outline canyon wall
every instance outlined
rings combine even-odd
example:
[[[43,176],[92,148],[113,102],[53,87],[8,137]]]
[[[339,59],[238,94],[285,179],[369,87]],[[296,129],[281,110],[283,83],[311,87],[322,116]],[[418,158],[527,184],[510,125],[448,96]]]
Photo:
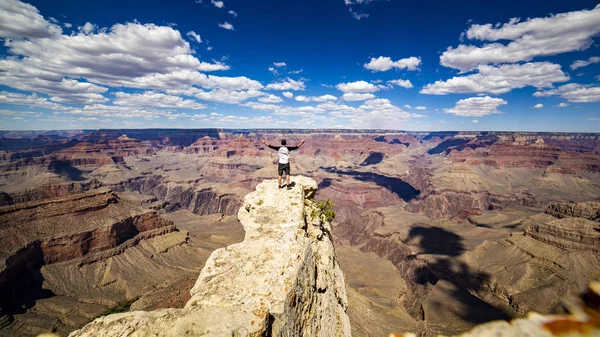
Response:
[[[244,241],[218,250],[212,253],[191,292],[191,297],[183,309],[163,309],[149,312],[137,311],[101,317],[79,330],[73,332],[69,336],[167,336],[190,335],[217,336],[347,336],[351,335],[349,319],[346,314],[347,302],[344,279],[333,247],[331,228],[323,207],[319,207],[312,198],[317,188],[315,180],[296,175],[292,180],[294,185],[291,190],[279,189],[275,180],[267,180],[259,184],[254,192],[247,195],[238,213],[238,217],[246,232]]]

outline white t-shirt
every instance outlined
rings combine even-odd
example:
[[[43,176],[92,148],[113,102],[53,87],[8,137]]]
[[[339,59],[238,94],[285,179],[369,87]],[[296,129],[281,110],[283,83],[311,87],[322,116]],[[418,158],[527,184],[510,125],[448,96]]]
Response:
[[[288,164],[289,162],[289,154],[290,152],[287,147],[283,146],[281,146],[278,151],[279,159],[279,163],[282,164]]]

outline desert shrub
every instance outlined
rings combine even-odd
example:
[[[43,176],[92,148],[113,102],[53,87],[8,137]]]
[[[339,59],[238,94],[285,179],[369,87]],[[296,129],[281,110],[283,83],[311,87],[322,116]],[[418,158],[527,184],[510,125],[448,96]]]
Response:
[[[314,217],[321,216],[325,217],[324,218],[327,222],[331,222],[336,217],[336,213],[333,209],[334,203],[330,201],[332,200],[327,199],[316,204],[316,208],[314,208],[311,215]]]

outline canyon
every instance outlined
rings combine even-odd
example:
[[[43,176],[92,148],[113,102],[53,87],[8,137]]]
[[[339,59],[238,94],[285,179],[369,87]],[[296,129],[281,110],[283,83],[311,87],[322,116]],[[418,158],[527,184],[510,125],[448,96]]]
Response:
[[[410,331],[426,336],[463,333],[479,323],[523,317],[532,310],[543,314],[564,313],[561,297],[583,293],[591,281],[600,279],[600,134],[477,132],[408,132],[377,130],[299,130],[153,129],[147,130],[87,130],[67,132],[0,133],[0,336],[26,336],[51,331],[65,336],[125,302],[132,312],[168,313],[189,311],[194,298],[209,298],[219,287],[201,293],[198,284],[213,263],[224,247],[269,237],[271,231],[252,233],[241,214],[263,181],[276,177],[276,152],[261,145],[261,138],[275,145],[284,137],[292,146],[306,138],[306,144],[292,154],[292,175],[310,176],[315,182],[315,201],[332,200],[336,214],[329,231],[339,266],[335,284],[346,283],[340,298],[353,336],[385,336],[398,331]],[[249,203],[259,208],[282,199],[269,200],[265,196]],[[267,195],[280,193],[269,188]],[[134,319],[149,320],[150,315]]]

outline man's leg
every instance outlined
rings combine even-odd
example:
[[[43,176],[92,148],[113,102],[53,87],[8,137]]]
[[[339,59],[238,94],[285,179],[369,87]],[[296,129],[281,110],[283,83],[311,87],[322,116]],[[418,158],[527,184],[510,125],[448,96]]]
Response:
[[[286,182],[287,186],[290,186],[290,176],[288,173],[286,176]]]
[[[282,180],[282,176],[280,174],[278,177],[278,186],[281,187]]]

